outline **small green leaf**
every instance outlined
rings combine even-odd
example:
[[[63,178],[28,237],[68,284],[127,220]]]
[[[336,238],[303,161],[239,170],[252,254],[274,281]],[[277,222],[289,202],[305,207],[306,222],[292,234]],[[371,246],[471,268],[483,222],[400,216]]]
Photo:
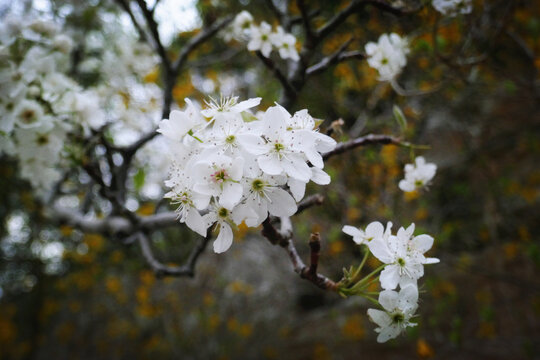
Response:
[[[142,188],[145,182],[146,173],[144,169],[145,168],[140,168],[134,176],[133,179],[135,190],[138,191]]]
[[[251,122],[257,120],[257,117],[249,112],[245,111],[241,113],[242,118],[244,122]]]
[[[403,132],[406,130],[407,126],[407,122],[406,118],[404,114],[398,105],[394,105],[393,108],[393,114],[395,119],[399,125],[401,129],[402,133]]]

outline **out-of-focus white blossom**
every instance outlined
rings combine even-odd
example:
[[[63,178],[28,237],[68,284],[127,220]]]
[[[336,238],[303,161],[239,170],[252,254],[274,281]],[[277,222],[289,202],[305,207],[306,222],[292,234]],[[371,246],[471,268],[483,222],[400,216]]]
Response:
[[[432,3],[433,7],[439,12],[444,15],[451,16],[455,16],[459,14],[468,14],[472,12],[472,0],[433,0]]]
[[[271,39],[272,31],[272,26],[265,22],[263,22],[258,26],[253,25],[250,31],[250,37],[249,41],[247,45],[248,50],[253,51],[260,51],[265,57],[269,57],[270,54],[273,48],[272,45],[273,44]]]
[[[297,51],[295,47],[296,42],[296,38],[290,33],[286,33],[281,26],[277,26],[277,31],[271,34],[271,39],[272,43],[278,51],[282,59],[291,59],[295,61],[299,61],[299,56]]]
[[[417,156],[414,164],[406,164],[404,168],[405,174],[405,178],[399,182],[399,188],[405,192],[411,192],[416,190],[427,186],[436,174],[437,166],[432,163],[427,163],[422,156]]]
[[[272,51],[276,50],[282,59],[290,59],[294,61],[301,60],[295,47],[296,39],[294,35],[285,32],[281,26],[278,26],[275,32],[272,30],[272,26],[264,21],[259,25],[255,23],[251,14],[246,11],[241,11],[235,18],[232,23],[225,31],[224,40],[227,41],[234,39],[238,41],[247,43],[248,50],[253,51],[260,51],[265,57],[269,57]]]
[[[365,49],[368,59],[367,58],[368,64],[379,72],[379,80],[384,81],[392,81],[396,76],[400,74],[407,62],[406,56],[409,52],[408,41],[394,33],[389,34],[382,34],[379,38],[377,43],[373,42],[366,43]]]

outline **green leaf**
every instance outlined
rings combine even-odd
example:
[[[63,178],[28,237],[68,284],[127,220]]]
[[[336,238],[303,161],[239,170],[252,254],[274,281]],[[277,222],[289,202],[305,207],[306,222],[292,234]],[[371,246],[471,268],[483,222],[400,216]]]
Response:
[[[134,176],[133,179],[136,192],[137,191],[139,191],[141,189],[145,182],[146,173],[144,169],[145,168],[140,168]]]
[[[244,122],[251,122],[257,120],[257,117],[249,112],[245,111],[241,113],[242,118]]]
[[[398,105],[394,105],[393,108],[393,114],[395,119],[399,125],[401,129],[401,132],[404,132],[406,130],[407,126],[407,120],[404,114],[401,109]]]

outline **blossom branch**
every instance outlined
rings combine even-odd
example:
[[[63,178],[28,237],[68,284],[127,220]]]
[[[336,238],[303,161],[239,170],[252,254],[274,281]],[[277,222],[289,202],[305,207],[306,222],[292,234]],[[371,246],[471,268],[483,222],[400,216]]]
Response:
[[[137,232],[137,239],[143,255],[146,261],[151,267],[156,275],[157,277],[170,276],[180,277],[182,276],[193,277],[195,274],[195,266],[200,256],[204,251],[210,239],[210,235],[202,239],[192,250],[185,264],[181,266],[166,265],[157,260],[154,255],[150,244],[150,240],[146,234],[142,232]]]
[[[285,91],[285,96],[296,96],[297,91],[286,76],[280,70],[272,59],[266,57],[259,51],[257,51],[256,54],[261,61],[273,74],[281,83]]]
[[[347,47],[349,46],[353,39],[351,38],[341,45],[339,49],[330,55],[324,58],[318,63],[311,66],[306,69],[306,75],[308,76],[317,74],[326,70],[331,66],[344,61],[351,59],[365,59],[366,55],[360,51],[352,51],[346,52]]]
[[[263,223],[262,235],[273,244],[283,247],[286,251],[292,263],[294,271],[302,278],[308,280],[321,289],[326,290],[337,291],[337,283],[323,275],[318,273],[317,269],[320,246],[320,239],[318,234],[312,234],[313,241],[319,241],[318,248],[316,242],[312,245],[310,240],[311,258],[311,262],[309,267],[304,264],[296,249],[292,236],[292,225],[289,218],[281,218],[282,227],[279,232],[272,224],[268,217]]]
[[[405,142],[393,136],[388,135],[370,134],[345,142],[339,143],[334,150],[328,152],[322,155],[325,160],[333,156],[340,154],[358,147],[368,145],[375,144],[392,145],[396,145],[408,147],[414,147],[414,145],[408,142]]]
[[[161,40],[158,29],[158,25],[154,18],[153,13],[148,7],[144,0],[137,0],[137,3],[139,6],[145,19],[153,40],[154,46],[164,66],[167,73],[172,69],[170,60],[167,55],[166,50]]]

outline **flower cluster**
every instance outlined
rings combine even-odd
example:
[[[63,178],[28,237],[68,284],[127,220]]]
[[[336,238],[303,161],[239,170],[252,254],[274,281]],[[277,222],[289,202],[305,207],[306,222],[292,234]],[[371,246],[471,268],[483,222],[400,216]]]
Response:
[[[172,156],[172,164],[169,178],[166,183],[172,190],[165,195],[178,205],[177,211],[180,221],[202,236],[206,236],[207,228],[216,223],[220,233],[214,243],[214,250],[218,253],[224,252],[231,246],[233,239],[232,227],[243,222],[250,227],[258,226],[270,215],[281,217],[293,215],[297,210],[296,203],[303,198],[306,185],[310,180],[323,186],[331,181],[329,175],[322,170],[324,166],[321,154],[332,150],[337,143],[331,138],[317,131],[315,120],[304,109],[292,115],[279,105],[271,107],[256,116],[247,111],[261,102],[259,97],[237,103],[237,96],[206,103],[208,108],[201,110],[187,98],[185,111],[173,110],[168,118],[159,124],[159,131],[168,141]]]
[[[0,91],[0,111],[3,115],[0,119],[0,151],[15,156],[19,159],[20,175],[31,182],[33,186],[41,196],[61,177],[57,166],[62,159],[61,155],[67,133],[81,130],[86,133],[102,125],[104,120],[94,92],[82,89],[77,83],[66,75],[69,69],[70,53],[73,43],[72,38],[60,32],[60,27],[53,22],[27,17],[21,22],[20,18],[7,16],[0,30],[0,77],[2,85]]]
[[[414,223],[406,229],[402,227],[394,236],[391,231],[392,223],[388,223],[386,228],[379,222],[372,222],[363,230],[347,225],[343,227],[343,232],[352,236],[355,243],[366,246],[369,251],[366,255],[370,253],[384,264],[373,273],[382,270],[379,277],[380,285],[384,290],[379,295],[378,302],[384,310],[369,309],[368,314],[371,320],[379,326],[375,331],[379,333],[377,340],[383,342],[396,337],[407,327],[416,325],[410,321],[417,309],[418,291],[417,280],[424,275],[424,264],[432,264],[440,261],[436,258],[429,258],[424,255],[433,245],[433,238],[425,234],[414,236]],[[367,284],[369,279],[358,282],[355,286],[361,288]],[[395,291],[399,285],[400,291]]]
[[[405,174],[405,178],[399,182],[399,188],[405,192],[411,192],[424,187],[428,185],[435,175],[437,168],[436,164],[430,163],[426,163],[425,159],[421,155],[415,158],[415,164],[406,164],[404,168]]]
[[[254,24],[252,15],[246,11],[241,11],[235,18],[225,35],[225,40],[229,41],[232,39],[243,42],[247,42],[247,48],[251,51],[260,51],[265,57],[269,57],[273,50],[277,50],[282,59],[291,59],[295,61],[299,61],[299,56],[295,46],[296,42],[294,35],[285,32],[281,26],[278,26],[274,32],[272,26],[264,21],[259,25]]]
[[[439,12],[444,15],[453,16],[460,14],[468,14],[472,12],[472,0],[433,0],[432,3],[433,7]]]
[[[408,42],[406,38],[402,38],[398,35],[394,33],[389,34],[382,34],[379,38],[377,43],[373,42],[370,42],[365,45],[365,50],[368,57],[368,64],[379,72],[379,80],[384,81],[392,81],[395,77],[401,73],[402,69],[406,66],[407,60],[406,56],[409,52]]]
[[[161,92],[156,84],[142,82],[141,74],[148,74],[157,63],[149,47],[139,44],[135,38],[120,30],[113,22],[107,25],[114,36],[109,36],[104,32],[91,32],[83,34],[62,27],[54,22],[37,18],[31,13],[23,16],[12,13],[6,15],[0,27],[0,112],[0,154],[5,153],[17,159],[21,177],[29,181],[39,196],[45,197],[61,177],[61,169],[69,166],[66,149],[74,149],[75,142],[89,137],[93,132],[106,124],[108,119],[115,119],[114,123],[109,123],[107,134],[115,144],[122,145],[130,143],[139,137],[141,132],[148,132],[160,118]],[[83,38],[81,46],[80,61],[73,64],[71,53],[75,39]],[[90,87],[84,88],[71,75],[83,80]],[[107,79],[107,83],[94,83],[89,79]]]

